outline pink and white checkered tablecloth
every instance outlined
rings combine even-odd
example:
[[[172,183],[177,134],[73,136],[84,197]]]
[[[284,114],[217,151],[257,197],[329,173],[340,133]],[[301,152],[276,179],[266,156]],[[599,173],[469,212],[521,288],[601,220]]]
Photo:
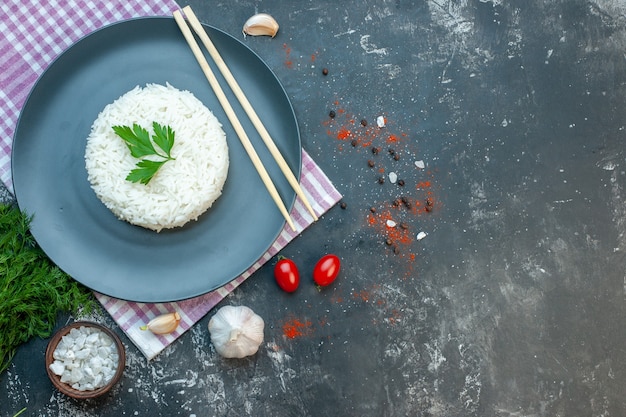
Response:
[[[39,0],[3,0],[0,5],[0,178],[9,190],[13,191],[11,176],[11,145],[19,114],[34,83],[52,61],[73,43],[89,33],[104,26],[118,21],[141,16],[156,15],[170,16],[179,6],[173,0],[50,0],[43,2]],[[312,217],[298,198],[291,213],[298,230],[298,234],[286,226],[269,250],[243,274],[223,287],[199,297],[179,302],[154,304],[129,302],[96,293],[97,298],[117,323],[148,359],[153,358],[209,312],[218,303],[313,222]],[[301,185],[316,213],[319,217],[338,202],[341,196],[326,176],[304,150],[302,160]],[[177,310],[183,319],[176,332],[163,336],[158,336],[146,331],[140,331],[139,327],[158,314]]]

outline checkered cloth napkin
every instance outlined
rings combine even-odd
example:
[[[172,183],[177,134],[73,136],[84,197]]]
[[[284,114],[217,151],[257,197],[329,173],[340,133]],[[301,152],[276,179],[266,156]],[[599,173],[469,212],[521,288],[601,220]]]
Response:
[[[91,32],[108,24],[135,17],[161,15],[169,16],[179,7],[173,0],[46,0],[1,0],[0,6],[0,178],[9,190],[13,191],[10,162],[12,140],[19,114],[33,85],[49,64],[74,42]],[[96,293],[96,297],[117,323],[148,359],[152,359],[204,316],[217,304],[297,236],[287,225],[268,251],[243,274],[223,287],[202,296],[178,302],[157,304],[128,302]],[[305,151],[302,152],[301,186],[319,217],[338,202],[341,196],[326,176]],[[142,331],[138,328],[159,314],[176,310],[182,317],[181,323],[176,332],[163,336],[157,336],[148,331]],[[291,213],[299,233],[312,223],[313,219],[298,198]]]

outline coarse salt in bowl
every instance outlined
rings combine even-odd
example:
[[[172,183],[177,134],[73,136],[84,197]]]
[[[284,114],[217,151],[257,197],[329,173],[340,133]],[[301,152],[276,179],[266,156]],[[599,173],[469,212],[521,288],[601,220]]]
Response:
[[[62,393],[73,398],[80,399],[96,398],[106,393],[121,379],[125,366],[125,349],[119,337],[111,330],[99,324],[85,321],[78,321],[62,328],[53,336],[48,344],[45,355],[46,371],[53,385]]]

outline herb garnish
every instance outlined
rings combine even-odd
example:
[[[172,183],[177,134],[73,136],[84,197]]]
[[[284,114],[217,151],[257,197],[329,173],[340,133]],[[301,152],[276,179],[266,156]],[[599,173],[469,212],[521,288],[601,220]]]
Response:
[[[50,336],[60,311],[77,313],[81,311],[87,313],[94,310],[96,304],[92,292],[63,272],[50,260],[36,243],[29,231],[31,218],[19,210],[16,206],[0,204],[0,373],[7,369],[19,345],[36,336],[44,338]]]
[[[142,159],[136,164],[137,168],[131,170],[126,179],[131,182],[139,182],[143,184],[148,184],[161,166],[166,162],[174,159],[171,155],[171,150],[173,146],[175,138],[175,134],[170,126],[163,126],[156,122],[153,122],[153,127],[154,133],[151,140],[148,131],[134,122],[132,128],[128,126],[113,126],[113,129],[118,136],[124,140],[130,151],[132,156],[136,158],[141,158],[145,156],[158,156],[161,160]],[[152,142],[158,146],[164,154],[157,151]]]

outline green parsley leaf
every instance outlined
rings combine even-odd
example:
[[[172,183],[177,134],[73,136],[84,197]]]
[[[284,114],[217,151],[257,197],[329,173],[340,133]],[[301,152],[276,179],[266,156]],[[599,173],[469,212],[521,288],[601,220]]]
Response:
[[[175,137],[174,132],[170,126],[161,126],[158,122],[153,122],[153,129],[155,133],[153,137],[155,144],[165,151],[168,157],[172,157],[170,153],[174,143]]]
[[[152,144],[148,131],[135,123],[132,128],[128,126],[112,126],[115,133],[124,140],[130,151],[132,156],[136,158],[140,158],[144,156],[156,154],[156,151]]]
[[[131,171],[126,178],[126,180],[137,183],[148,184],[162,165],[166,162],[174,159],[171,154],[175,139],[175,134],[173,130],[170,126],[164,126],[154,121],[152,126],[154,131],[151,139],[147,130],[135,123],[133,124],[132,128],[128,126],[113,126],[114,131],[126,144],[130,151],[132,156],[139,159],[148,156],[154,156],[162,159],[160,160],[142,159],[136,164],[136,168]],[[155,144],[163,153],[156,151]]]
[[[136,164],[137,168],[131,170],[126,179],[131,182],[139,182],[143,184],[148,184],[153,177],[161,166],[166,162],[166,160],[160,161],[154,161],[147,159],[143,159]]]

